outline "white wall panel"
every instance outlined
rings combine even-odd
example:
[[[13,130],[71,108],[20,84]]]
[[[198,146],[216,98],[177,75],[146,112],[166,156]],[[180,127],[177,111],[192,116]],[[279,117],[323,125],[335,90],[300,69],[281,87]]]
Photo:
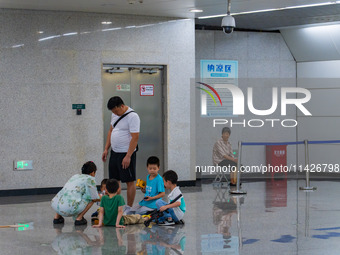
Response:
[[[340,100],[339,102],[340,94],[340,88],[338,89],[312,89],[310,90],[311,94],[311,98],[309,102],[303,104],[306,108],[312,115],[312,116],[335,117],[340,117]],[[299,110],[297,111],[298,117],[304,116],[304,114]]]
[[[292,54],[297,62],[308,62],[319,61],[340,60],[340,25],[329,25],[327,26],[318,26],[298,28],[282,29],[280,31],[290,50]]]
[[[309,140],[340,140],[340,133],[339,129],[340,125],[340,118],[326,117],[301,117],[297,119],[299,123],[298,128],[298,140],[301,141],[306,139]]]
[[[200,59],[209,59],[238,60],[239,86],[246,96],[248,87],[254,87],[254,105],[259,109],[268,109],[271,105],[271,95],[272,87],[296,87],[296,64],[285,43],[281,35],[276,33],[234,32],[231,36],[227,36],[220,31],[196,31],[196,77],[200,78]],[[249,142],[276,142],[285,141],[290,142],[296,140],[296,128],[285,128],[280,124],[272,127],[268,124],[260,128],[244,127],[241,125],[234,125],[231,129],[230,141],[234,149],[237,149],[238,141]],[[221,137],[221,130],[224,125],[220,125],[215,128],[212,127],[213,118],[206,117],[202,118],[197,110],[196,113],[196,165],[203,166],[207,166],[212,165],[212,151],[214,143]],[[242,164],[250,166],[258,166],[266,162],[264,146],[244,146],[243,153]],[[280,114],[280,106],[270,117],[252,115],[245,106],[245,115],[226,119],[231,119],[235,122],[242,122],[243,120],[272,118],[283,119],[296,119],[296,110],[292,108],[287,110],[287,116],[283,117]],[[288,162],[296,162],[296,150],[295,146],[288,147]],[[215,47],[214,51],[210,42],[214,42]],[[199,101],[195,106],[199,107]]]
[[[103,148],[103,131],[101,69],[102,63],[133,64],[154,64],[167,65],[168,102],[166,115],[171,123],[167,128],[167,152],[165,165],[179,172],[179,180],[194,180],[195,176],[191,168],[190,107],[190,79],[195,76],[195,36],[193,20],[174,20],[169,18],[88,13],[14,10],[2,10],[0,16],[1,23],[0,30],[0,103],[1,114],[0,135],[1,140],[0,153],[0,190],[30,188],[62,187],[73,174],[80,172],[82,164],[89,160],[95,161],[98,168],[96,177],[99,184],[104,175],[103,166],[101,159]],[[13,160],[28,159],[33,160],[34,171],[13,171]],[[71,105],[80,103],[87,105],[81,116],[77,116]],[[101,25],[102,20],[112,20],[112,25]],[[120,28],[116,30],[102,31],[108,28]],[[39,39],[57,36],[43,41]],[[77,34],[66,36],[73,31]],[[38,34],[41,29],[44,33]]]
[[[299,125],[298,128],[298,140],[301,141],[305,140],[314,141],[323,141],[340,140],[339,130],[338,128],[340,125],[340,118],[326,117],[312,117],[310,118],[298,118]],[[339,164],[340,144],[309,144],[309,156],[310,164]],[[299,145],[298,156],[298,160],[299,164],[305,164],[305,153],[303,145]],[[326,172],[330,172],[328,168]]]
[[[340,61],[338,60],[335,60],[331,61],[325,61],[305,62],[297,63],[297,75],[299,79],[305,79],[303,78],[309,79],[316,78],[320,79],[321,78],[329,79],[336,78],[340,78],[340,71],[339,73],[340,65]],[[320,87],[320,84],[317,86]],[[337,85],[340,87],[340,84]]]
[[[339,71],[340,65],[340,61],[317,61],[315,62],[305,62],[297,64],[297,69],[298,79],[297,81],[298,87],[303,87],[309,89],[311,93],[311,100],[305,104],[306,108],[313,114],[309,117],[304,117],[299,111],[297,116],[298,124],[298,140],[323,141],[336,140],[340,140],[340,134],[339,130],[340,122],[340,115],[339,111],[340,107],[340,75]],[[310,163],[316,164],[325,163],[333,165],[339,163],[340,145],[334,144],[320,144],[315,145],[311,144],[309,147],[309,155]],[[303,145],[298,152],[298,159],[300,164],[305,162],[304,149]],[[328,168],[326,172],[330,172]]]

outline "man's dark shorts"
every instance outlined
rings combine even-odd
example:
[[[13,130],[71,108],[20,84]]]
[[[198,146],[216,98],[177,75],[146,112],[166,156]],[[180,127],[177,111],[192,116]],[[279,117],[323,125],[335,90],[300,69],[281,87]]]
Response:
[[[131,155],[131,159],[129,167],[125,169],[122,168],[122,161],[127,153],[117,153],[111,150],[111,152],[109,164],[109,178],[112,179],[112,178],[118,180],[122,182],[131,182],[136,180],[136,152],[135,152]]]

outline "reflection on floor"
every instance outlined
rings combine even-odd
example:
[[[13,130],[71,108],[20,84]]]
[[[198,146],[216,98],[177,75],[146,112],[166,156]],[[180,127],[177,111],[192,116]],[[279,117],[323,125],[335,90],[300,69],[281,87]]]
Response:
[[[90,226],[75,227],[71,218],[67,218],[64,226],[53,226],[52,221],[54,215],[49,202],[52,196],[32,196],[25,199],[13,197],[0,199],[0,225],[21,225],[16,228],[0,228],[0,255],[15,254],[118,254],[259,254],[338,254],[340,247],[340,205],[337,201],[340,188],[339,182],[333,181],[312,181],[313,186],[317,187],[317,191],[311,192],[299,191],[299,187],[304,185],[304,181],[288,180],[272,180],[244,183],[242,189],[248,192],[242,196],[231,196],[227,187],[221,187],[211,184],[203,184],[199,187],[187,188],[182,188],[187,206],[187,211],[185,217],[185,225],[178,225],[166,227],[154,225],[150,228],[139,225],[129,226],[125,229],[118,229],[111,227],[105,227],[101,229],[95,229]],[[142,193],[137,193],[136,202],[142,198]],[[90,221],[90,212],[86,218]],[[126,199],[126,191],[122,194]]]

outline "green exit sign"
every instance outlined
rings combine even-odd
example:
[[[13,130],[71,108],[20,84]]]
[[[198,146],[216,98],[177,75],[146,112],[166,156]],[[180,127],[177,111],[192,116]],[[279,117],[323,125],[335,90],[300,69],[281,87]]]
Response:
[[[15,224],[18,225],[17,231],[33,230],[34,230],[34,222],[30,222],[26,223],[19,223]]]
[[[15,160],[14,163],[14,170],[33,170],[33,161],[31,160]]]
[[[72,109],[85,109],[85,104],[72,104]]]

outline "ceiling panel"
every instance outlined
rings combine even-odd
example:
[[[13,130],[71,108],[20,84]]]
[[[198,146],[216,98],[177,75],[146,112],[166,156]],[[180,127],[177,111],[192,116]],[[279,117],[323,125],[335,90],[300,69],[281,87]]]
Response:
[[[295,9],[284,10],[272,12],[254,13],[255,14],[238,15],[234,16],[236,23],[236,27],[239,29],[268,30],[276,30],[280,28],[286,27],[307,25],[319,23],[338,22],[340,21],[340,5],[338,4],[336,5],[324,6]],[[214,18],[212,19],[201,19],[196,20],[196,24],[203,26],[215,26],[220,27],[221,22],[222,18]]]
[[[75,11],[104,13],[125,14],[155,16],[182,18],[193,18],[203,16],[225,14],[226,10],[227,0],[57,0],[0,0],[0,8],[65,11]],[[320,23],[340,21],[340,4],[333,5],[286,10],[240,15],[235,16],[236,22],[236,27],[240,29],[273,30],[283,27],[290,26],[297,26],[316,23]],[[328,3],[331,1],[323,0],[235,0],[231,2],[231,13],[277,8],[283,8],[289,6],[320,3]],[[198,27],[211,26],[219,28],[221,23],[221,18],[215,18],[211,19],[197,19],[196,23]],[[197,14],[193,14],[188,11],[193,8],[200,8],[204,12]],[[128,3],[133,1],[133,5]]]

